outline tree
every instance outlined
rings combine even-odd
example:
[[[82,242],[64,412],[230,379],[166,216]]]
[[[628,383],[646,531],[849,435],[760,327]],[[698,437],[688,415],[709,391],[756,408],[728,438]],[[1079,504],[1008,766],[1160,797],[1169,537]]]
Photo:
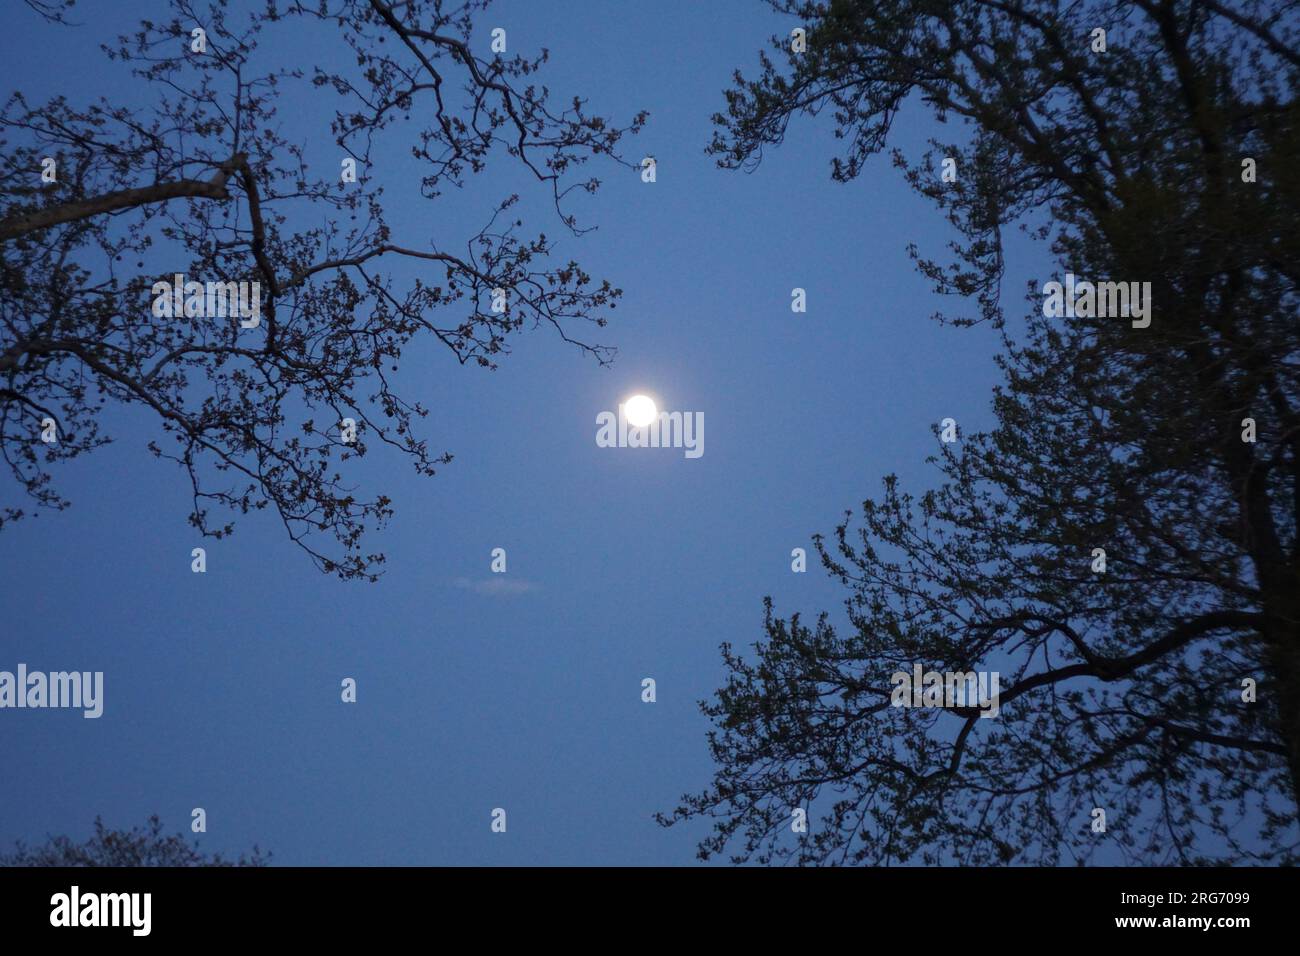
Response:
[[[844,150],[831,164],[835,180],[853,181],[884,148],[899,110],[921,108],[961,128],[917,161],[893,153],[912,185],[941,208],[959,235],[951,263],[911,254],[939,292],[974,298],[979,308],[953,324],[992,323],[1001,333],[1003,382],[993,394],[996,428],[939,445],[940,486],[916,496],[887,476],[883,491],[817,544],[825,567],[847,590],[847,624],[778,615],[767,598],[764,635],[752,659],[723,644],[728,681],[702,709],[713,723],[714,782],[659,821],[713,820],[699,853],[767,862],[1089,862],[1105,845],[1127,862],[1297,862],[1300,779],[1300,579],[1295,522],[1300,501],[1300,219],[1297,31],[1287,4],[1177,0],[1058,4],[1049,0],[842,0],[774,5],[807,29],[807,52],[762,59],[759,79],[735,78],[711,148],[723,167],[752,169],[798,117],[830,110]],[[1015,227],[1048,244],[1062,270],[1086,279],[1151,282],[1150,325],[1126,318],[1052,317],[1036,282],[1023,325],[1007,320],[1001,301],[1004,232]],[[1000,715],[990,720],[956,695],[941,706],[895,706],[896,675],[916,666],[943,673],[1001,672]],[[791,833],[792,808],[808,808],[808,835]],[[958,179],[944,183],[936,159],[957,158]]]
[[[37,510],[68,506],[52,484],[54,467],[109,442],[103,415],[109,405],[139,406],[155,416],[163,435],[148,448],[184,469],[194,496],[190,521],[205,537],[231,534],[234,516],[269,507],[320,568],[343,578],[375,578],[384,555],[365,550],[362,536],[394,514],[388,496],[356,494],[348,466],[375,442],[405,457],[425,476],[449,460],[415,432],[427,408],[398,392],[390,375],[416,338],[440,341],[461,363],[493,368],[520,329],[545,325],[604,364],[614,350],[571,336],[574,322],[603,326],[622,291],[554,255],[548,236],[524,237],[516,193],[486,205],[489,221],[458,250],[454,236],[395,236],[385,220],[386,188],[403,161],[420,164],[419,195],[431,202],[503,157],[541,190],[569,232],[583,233],[567,203],[575,191],[595,193],[600,180],[576,175],[592,156],[629,166],[615,154],[623,135],[641,129],[645,113],[620,126],[590,113],[580,97],[558,105],[534,77],[548,58],[476,53],[472,19],[490,1],[276,0],[234,24],[225,1],[170,0],[170,16],[102,48],[143,84],[141,103],[75,102],[62,95],[36,105],[15,92],[0,116],[0,453]],[[292,139],[284,129],[316,115],[328,118],[332,145]],[[279,62],[283,49],[330,48],[340,53],[329,66]],[[70,2],[28,0],[54,31],[69,30]],[[0,527],[27,513],[15,503],[0,510]],[[179,273],[185,280],[180,300],[163,284]]]
[[[271,857],[254,846],[250,854],[242,854],[236,859],[227,859],[219,853],[205,854],[199,850],[197,843],[189,844],[181,834],[163,836],[163,824],[157,815],[152,815],[143,827],[136,826],[128,830],[112,830],[105,827],[101,818],[97,817],[94,824],[94,835],[84,843],[75,843],[66,836],[49,837],[42,846],[30,848],[18,841],[12,853],[0,854],[0,867],[261,867],[269,864]]]

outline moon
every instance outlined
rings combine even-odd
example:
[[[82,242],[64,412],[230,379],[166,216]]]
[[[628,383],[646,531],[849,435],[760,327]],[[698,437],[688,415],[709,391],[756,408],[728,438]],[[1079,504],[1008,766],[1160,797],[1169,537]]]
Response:
[[[624,403],[624,412],[627,420],[633,427],[644,427],[654,422],[657,416],[657,409],[654,401],[646,395],[637,394],[631,397]]]

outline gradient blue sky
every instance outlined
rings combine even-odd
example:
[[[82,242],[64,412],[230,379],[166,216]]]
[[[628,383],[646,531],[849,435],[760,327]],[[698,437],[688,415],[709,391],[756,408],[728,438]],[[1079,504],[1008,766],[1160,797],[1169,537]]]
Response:
[[[405,356],[401,385],[433,410],[422,432],[456,459],[434,479],[419,479],[401,458],[376,452],[358,477],[395,498],[397,519],[371,542],[390,556],[379,584],[345,584],[317,573],[271,514],[242,519],[232,540],[203,542],[190,530],[184,475],[143,449],[158,430],[145,413],[112,411],[113,446],[59,470],[55,480],[74,508],[22,522],[0,533],[0,668],[104,670],[106,714],[96,721],[65,710],[0,712],[0,843],[58,833],[86,836],[95,814],[126,827],[157,811],[170,830],[188,830],[191,807],[207,809],[205,848],[236,852],[258,842],[281,864],[690,864],[701,826],[660,829],[651,816],[709,781],[706,723],[696,707],[723,679],[718,643],[749,644],[761,637],[762,596],[772,594],[779,612],[838,610],[843,597],[814,563],[806,575],[790,573],[790,554],[897,473],[914,489],[931,483],[932,423],[951,415],[967,429],[990,425],[993,333],[943,328],[928,318],[942,303],[909,263],[908,241],[935,255],[952,236],[939,213],[911,193],[885,156],[850,186],[829,180],[830,126],[800,125],[755,175],[723,172],[703,153],[733,68],[752,69],[768,35],[789,25],[756,0],[653,2],[502,2],[477,24],[485,51],[492,26],[506,27],[512,52],[552,51],[544,79],[560,97],[582,92],[604,116],[650,110],[649,127],[626,151],[658,158],[656,184],[610,166],[600,193],[577,208],[592,234],[563,240],[561,250],[626,291],[602,340],[621,352],[605,369],[542,329],[522,336],[496,373],[464,367],[429,345]],[[59,92],[84,103],[95,90],[133,102],[150,95],[101,57],[96,44],[163,3],[83,3],[75,30],[46,26],[11,1],[5,7],[5,84],[35,99]],[[505,191],[531,189],[521,170],[503,163],[445,203],[393,201],[414,187],[415,167],[396,150],[369,172],[386,184],[395,236],[462,242]],[[595,416],[640,389],[656,393],[668,408],[705,413],[705,453],[597,448]],[[488,581],[492,548],[507,548],[510,580],[534,585],[522,594],[481,594],[456,580]],[[338,166],[324,112],[287,118],[302,127],[314,161]],[[916,108],[899,120],[894,143],[915,158],[938,129]],[[1007,306],[1018,313],[1029,253],[1013,264]],[[526,225],[558,236],[563,229],[531,200]],[[284,59],[309,64],[316,47],[305,33],[298,48],[279,43]],[[338,685],[346,675],[359,680],[359,703],[342,705]],[[506,836],[489,832],[489,812],[500,805],[510,814]],[[208,573],[190,573],[190,548],[207,547]],[[790,313],[790,289],[808,289],[808,314]],[[658,703],[640,702],[640,679],[657,679]]]

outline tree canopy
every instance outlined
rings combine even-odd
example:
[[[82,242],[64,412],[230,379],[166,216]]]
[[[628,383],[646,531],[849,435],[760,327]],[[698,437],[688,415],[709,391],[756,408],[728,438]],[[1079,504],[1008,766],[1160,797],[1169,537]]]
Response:
[[[779,34],[754,80],[737,74],[711,148],[722,167],[752,169],[808,117],[828,113],[842,147],[830,174],[847,184],[877,170],[899,111],[925,109],[954,130],[921,158],[892,155],[911,183],[945,213],[957,235],[947,259],[913,248],[918,266],[940,292],[975,301],[974,312],[939,316],[956,324],[991,323],[1000,331],[1002,381],[992,394],[996,427],[938,445],[939,487],[913,493],[887,475],[882,490],[817,543],[825,569],[846,588],[845,620],[779,614],[768,597],[762,638],[751,654],[723,645],[728,680],[704,708],[715,778],[660,821],[712,820],[699,854],[773,863],[1297,862],[1300,779],[1300,577],[1295,524],[1300,503],[1300,225],[1297,22],[1294,3],[1145,0],[1059,4],[1051,0],[839,0],[773,3],[806,33],[806,50]],[[1006,316],[1004,237],[1015,228],[1048,245],[1061,270],[1088,279],[1152,283],[1151,319],[1045,316],[1042,283],[1031,283],[1023,320]],[[891,675],[920,664],[929,671],[1001,673],[1000,714],[989,720],[971,706],[893,707]],[[808,812],[806,835],[790,825],[796,808]],[[941,159],[956,159],[955,182],[941,176]]]
[[[67,836],[51,836],[42,845],[30,847],[19,841],[12,852],[0,854],[0,866],[13,867],[190,867],[267,866],[271,856],[257,847],[232,859],[221,854],[202,852],[197,843],[190,843],[180,834],[164,835],[161,819],[155,814],[142,826],[134,826],[128,830],[107,828],[98,816],[95,821],[93,835],[83,843],[77,843]]]
[[[541,190],[566,232],[583,232],[568,201],[600,185],[581,169],[592,157],[625,166],[615,153],[623,136],[641,129],[644,113],[621,125],[591,113],[582,97],[560,100],[536,79],[548,58],[492,53],[472,25],[488,1],[270,0],[257,12],[235,15],[224,1],[170,0],[171,15],[103,45],[104,53],[138,83],[138,99],[9,96],[0,114],[0,454],[27,500],[3,504],[0,527],[39,509],[67,507],[55,484],[56,466],[111,441],[104,413],[113,405],[137,406],[155,416],[160,433],[148,448],[181,467],[194,497],[190,521],[204,536],[227,536],[236,516],[269,507],[322,570],[347,578],[374,578],[384,559],[362,537],[394,514],[387,494],[358,491],[348,463],[381,445],[428,476],[450,459],[417,430],[428,409],[392,384],[403,352],[419,339],[442,343],[460,363],[494,368],[519,330],[545,325],[602,363],[613,355],[574,326],[603,326],[621,291],[555,254],[551,237],[525,234],[516,192],[485,202],[482,228],[470,235],[400,235],[387,222],[394,168],[418,163],[420,200],[432,204],[497,161],[513,163],[529,189]],[[158,283],[179,274],[198,283],[256,283],[256,322],[191,306],[160,316]],[[53,50],[75,17],[71,2],[28,0],[32,12],[49,20]],[[276,41],[309,31],[334,41],[343,55],[323,57],[329,64],[285,61],[314,46]],[[319,142],[286,131],[313,114],[321,117]]]

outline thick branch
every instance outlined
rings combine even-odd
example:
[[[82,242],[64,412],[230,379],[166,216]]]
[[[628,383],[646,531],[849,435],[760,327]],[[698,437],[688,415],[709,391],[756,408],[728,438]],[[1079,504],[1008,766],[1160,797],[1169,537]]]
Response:
[[[226,186],[230,173],[244,162],[245,157],[241,153],[222,164],[212,179],[205,181],[188,179],[117,191],[88,199],[64,203],[11,217],[0,221],[0,241],[8,241],[39,230],[108,213],[161,203],[178,198],[204,198],[224,200],[229,198]]]

